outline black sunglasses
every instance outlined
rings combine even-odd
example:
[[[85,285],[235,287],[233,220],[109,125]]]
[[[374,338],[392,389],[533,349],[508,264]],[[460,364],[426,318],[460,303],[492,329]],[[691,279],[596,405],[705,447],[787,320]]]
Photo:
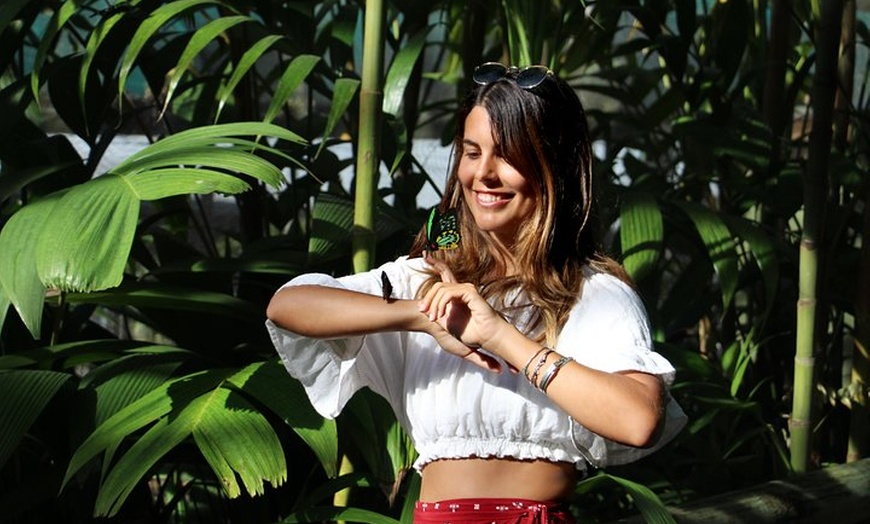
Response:
[[[538,86],[547,78],[554,73],[544,65],[533,65],[521,68],[513,66],[509,66],[496,62],[487,62],[476,67],[472,77],[475,83],[482,85],[487,85],[505,77],[511,78],[516,82],[518,86],[524,89],[532,89]]]

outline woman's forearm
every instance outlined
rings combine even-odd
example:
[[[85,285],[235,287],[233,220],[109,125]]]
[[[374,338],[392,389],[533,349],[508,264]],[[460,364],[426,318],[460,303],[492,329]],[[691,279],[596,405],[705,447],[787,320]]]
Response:
[[[423,331],[428,321],[419,311],[416,300],[396,300],[386,301],[381,297],[348,290],[314,285],[282,287],[272,298],[267,308],[267,318],[282,328],[305,336],[317,338],[335,338],[389,331]]]
[[[655,436],[662,414],[662,385],[659,379],[652,375],[637,372],[621,373],[610,373],[593,369],[575,362],[570,362],[559,370],[547,389],[547,395],[571,416],[590,430],[612,440],[638,447],[647,446]],[[555,353],[548,355],[538,368],[541,346],[510,326],[504,326],[499,336],[490,343],[490,347],[522,373],[525,364],[535,357],[529,373],[537,367],[540,371],[535,384],[540,384],[542,376],[562,356]]]

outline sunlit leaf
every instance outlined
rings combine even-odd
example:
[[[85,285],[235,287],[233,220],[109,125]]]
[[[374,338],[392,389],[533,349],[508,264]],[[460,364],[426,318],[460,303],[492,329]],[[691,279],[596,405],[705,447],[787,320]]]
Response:
[[[217,93],[218,105],[215,117],[215,124],[219,121],[223,109],[227,101],[234,91],[237,86],[244,76],[273,45],[285,37],[278,35],[267,35],[259,40],[246,51],[235,65],[230,79],[224,84],[220,88]]]
[[[654,196],[643,192],[629,192],[625,196],[620,209],[620,241],[622,249],[623,265],[634,280],[638,281],[654,270],[663,248],[664,227],[661,212]]]
[[[330,136],[342,117],[344,117],[350,104],[353,100],[360,85],[360,81],[356,79],[346,78],[341,78],[336,81],[333,92],[333,98],[322,139],[315,156],[319,156],[321,151],[327,142],[327,138]]]
[[[33,337],[38,338],[41,330],[42,314],[45,292],[45,287],[38,274],[36,263],[37,259],[35,241],[39,236],[44,225],[44,217],[51,216],[61,195],[56,195],[30,204],[21,209],[12,216],[0,232],[0,286]]]
[[[46,287],[67,291],[93,291],[117,286],[121,281],[138,219],[139,203],[122,177],[107,175],[73,188],[63,196],[41,226],[41,231],[36,240],[36,267],[40,278]]]
[[[264,494],[264,480],[275,486],[281,485],[287,478],[286,462],[280,441],[266,418],[239,394],[225,388],[219,388],[210,394],[190,405],[185,411],[191,410],[195,413],[191,430],[196,443],[231,498],[239,496],[241,491],[236,478],[237,473],[248,494],[252,496]]]
[[[253,21],[250,17],[240,16],[227,16],[218,18],[207,23],[196,30],[188,42],[169,78],[167,91],[164,97],[164,104],[161,114],[167,110],[181,77],[185,74],[196,56],[218,36],[233,27],[242,23]]]
[[[230,7],[216,0],[176,0],[176,1],[165,4],[153,11],[132,36],[128,47],[121,64],[118,81],[118,96],[122,98],[126,85],[127,79],[140,54],[160,28],[170,20],[188,9],[206,5],[220,5],[231,11]]]
[[[384,86],[383,112],[388,114],[397,115],[404,98],[407,85],[413,73],[414,68],[424,48],[428,31],[415,34],[398,52],[387,74]]]
[[[736,291],[738,282],[738,259],[733,236],[721,216],[706,208],[692,203],[680,202],[679,206],[689,217],[693,222],[698,233],[707,249],[707,252],[717,274],[722,295],[722,301],[725,306],[730,304]]]
[[[264,122],[272,122],[278,115],[299,85],[305,80],[320,60],[320,57],[313,55],[299,55],[292,60],[285,70],[272,97],[268,108],[263,119]]]
[[[135,432],[153,424],[174,409],[180,409],[179,406],[187,406],[202,394],[215,388],[226,376],[228,372],[224,370],[211,370],[168,381],[122,409],[110,417],[102,424],[78,447],[70,460],[63,483],[66,484],[82,467],[99,454],[111,449]]]
[[[53,44],[58,33],[66,24],[69,19],[80,9],[79,2],[75,1],[68,1],[62,3],[52,14],[51,18],[45,26],[45,29],[41,36],[40,44],[33,59],[33,72],[31,75],[31,89],[35,100],[40,100],[39,93],[39,75],[43,70],[44,64],[49,55],[50,48]]]
[[[259,362],[251,365],[230,377],[228,381],[270,409],[287,423],[313,451],[318,458],[328,477],[335,477],[338,472],[338,440],[335,420],[328,420],[316,413],[300,383],[289,376],[282,365],[275,359],[267,362]]]

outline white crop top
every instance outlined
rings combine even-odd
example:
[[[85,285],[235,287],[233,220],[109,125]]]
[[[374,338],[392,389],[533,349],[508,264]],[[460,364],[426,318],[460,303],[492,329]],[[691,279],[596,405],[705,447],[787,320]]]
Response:
[[[289,374],[301,381],[314,408],[324,417],[335,418],[354,393],[365,386],[387,399],[420,454],[414,465],[419,471],[430,461],[447,458],[488,457],[547,460],[573,463],[578,470],[585,470],[587,461],[597,467],[628,463],[658,449],[677,434],[685,422],[685,415],[669,395],[664,428],[654,446],[639,448],[618,444],[593,433],[572,419],[517,372],[492,373],[440,349],[432,337],[424,333],[390,332],[340,339],[312,339],[295,334],[266,321],[271,338]],[[573,308],[554,349],[584,365],[608,372],[633,370],[658,375],[668,387],[674,380],[674,367],[653,350],[645,311],[635,291],[613,276],[588,271],[581,299]],[[337,287],[381,296],[381,271],[386,273],[393,287],[393,298],[412,299],[426,278],[424,259],[403,257],[372,271],[339,278],[321,274],[301,275],[284,286],[311,284]],[[522,332],[530,320],[529,309],[511,320]]]

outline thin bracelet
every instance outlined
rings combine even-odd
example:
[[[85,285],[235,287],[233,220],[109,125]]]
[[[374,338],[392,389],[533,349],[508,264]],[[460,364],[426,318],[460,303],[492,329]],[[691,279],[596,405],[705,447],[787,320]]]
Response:
[[[526,364],[523,369],[523,373],[526,378],[529,379],[528,371],[531,364],[533,360],[535,360],[541,352],[546,350],[549,348],[546,346],[542,346],[529,360]]]
[[[564,356],[552,364],[543,377],[538,388],[545,393],[550,383],[556,375],[561,367],[562,367],[574,359],[568,356]]]
[[[533,386],[537,383],[538,374],[545,363],[547,358],[554,350],[548,347],[541,357],[535,367],[532,376],[529,380]]]

